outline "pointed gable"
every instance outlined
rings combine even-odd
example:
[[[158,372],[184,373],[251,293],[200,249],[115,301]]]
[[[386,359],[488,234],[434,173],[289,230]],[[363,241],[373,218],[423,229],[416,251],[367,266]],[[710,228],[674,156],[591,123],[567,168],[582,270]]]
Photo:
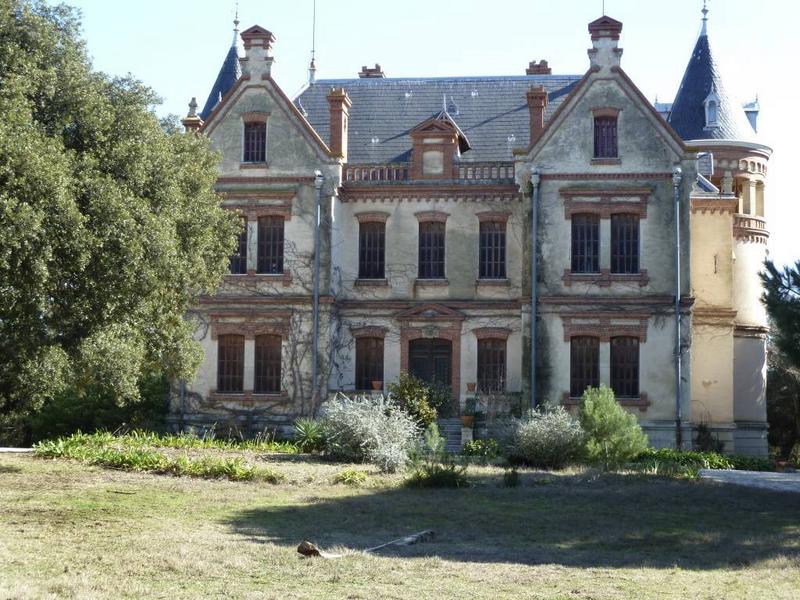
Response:
[[[437,303],[426,303],[401,312],[394,316],[399,321],[460,321],[465,319],[465,315],[459,311]]]
[[[707,33],[703,31],[697,41],[670,113],[668,121],[684,140],[719,139],[745,141],[754,141],[754,131],[741,105],[728,95],[720,74],[720,67],[713,53]],[[710,99],[716,102],[713,115],[717,121],[708,122],[708,104]]]

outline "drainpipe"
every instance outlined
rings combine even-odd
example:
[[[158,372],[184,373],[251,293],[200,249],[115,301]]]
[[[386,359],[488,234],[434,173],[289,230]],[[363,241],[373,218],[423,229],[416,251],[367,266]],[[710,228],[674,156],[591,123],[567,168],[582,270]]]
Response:
[[[532,193],[531,198],[532,203],[531,212],[531,310],[530,372],[531,410],[535,410],[537,406],[536,389],[536,337],[537,315],[537,302],[538,258],[537,254],[538,220],[538,207],[540,196],[540,172],[538,167],[534,167],[531,172]]]
[[[314,235],[314,257],[313,280],[313,312],[312,319],[313,323],[312,346],[312,385],[311,392],[312,412],[315,412],[318,395],[318,380],[319,327],[320,259],[321,234],[320,230],[321,214],[321,192],[324,179],[322,174],[318,169],[315,173],[314,181],[316,204],[316,217]]]
[[[672,180],[675,205],[675,325],[676,332],[675,341],[675,418],[676,426],[675,437],[677,450],[682,448],[682,420],[681,397],[681,321],[680,308],[681,286],[681,266],[680,255],[681,247],[680,224],[680,187],[682,180],[682,170],[680,166],[674,166]]]

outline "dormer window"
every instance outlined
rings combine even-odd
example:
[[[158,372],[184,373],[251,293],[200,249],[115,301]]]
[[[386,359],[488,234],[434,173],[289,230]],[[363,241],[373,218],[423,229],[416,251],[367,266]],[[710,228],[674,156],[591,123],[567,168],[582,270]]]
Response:
[[[425,121],[411,131],[412,145],[412,179],[452,179],[456,178],[457,167],[456,162],[461,153],[470,149],[469,143],[464,134],[445,110],[440,114]]]
[[[713,87],[712,91],[704,101],[705,113],[705,128],[712,128],[720,126],[718,120],[719,108],[719,103],[720,99]]]

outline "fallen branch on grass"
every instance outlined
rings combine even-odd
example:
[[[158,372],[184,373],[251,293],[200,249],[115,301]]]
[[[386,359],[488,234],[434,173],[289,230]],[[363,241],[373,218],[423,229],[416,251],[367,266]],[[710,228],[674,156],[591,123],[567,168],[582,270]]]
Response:
[[[362,551],[364,554],[369,553],[391,546],[407,546],[433,539],[434,535],[434,530],[426,530],[379,545]],[[307,541],[303,541],[297,546],[297,552],[306,557],[318,556],[328,559],[339,558],[344,555],[327,553],[311,542]]]

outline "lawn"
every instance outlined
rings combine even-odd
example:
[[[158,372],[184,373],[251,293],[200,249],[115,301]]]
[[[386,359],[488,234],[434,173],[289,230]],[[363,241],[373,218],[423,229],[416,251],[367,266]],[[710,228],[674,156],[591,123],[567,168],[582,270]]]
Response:
[[[797,598],[800,587],[800,499],[796,495],[721,486],[701,481],[672,480],[640,475],[603,475],[579,469],[555,475],[523,470],[521,487],[501,488],[502,469],[472,466],[469,473],[473,485],[467,489],[417,490],[401,487],[401,476],[380,476],[372,470],[366,485],[355,487],[333,483],[334,476],[348,466],[317,462],[301,455],[254,455],[285,476],[281,483],[221,481],[123,472],[68,461],[0,454],[0,598],[190,597],[299,598],[561,598],[566,599],[645,598]],[[433,541],[369,556],[357,551],[428,527],[437,533]],[[294,548],[305,538],[345,556],[334,560],[300,558]]]

